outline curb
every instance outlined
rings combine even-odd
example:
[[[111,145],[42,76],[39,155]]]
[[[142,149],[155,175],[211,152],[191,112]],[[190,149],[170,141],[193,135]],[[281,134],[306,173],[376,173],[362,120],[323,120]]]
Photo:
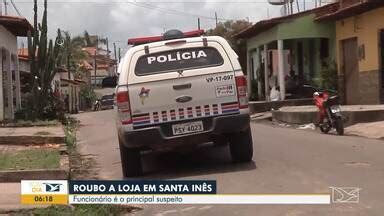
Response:
[[[284,106],[295,106],[312,105],[313,103],[313,99],[311,98],[307,98],[309,99],[292,99],[280,101],[270,101],[266,102],[264,101],[260,102],[256,101],[250,101],[249,104],[250,113],[258,113],[270,111],[273,109],[276,110]]]
[[[0,183],[9,182],[19,182],[22,180],[61,180],[68,179],[69,177],[69,156],[66,154],[61,154],[60,157],[60,168],[58,169],[46,169],[30,170],[26,170],[4,171],[0,171]]]
[[[9,145],[24,145],[28,144],[39,145],[50,143],[48,144],[61,144],[65,142],[65,137],[63,136],[0,136],[0,145],[4,144]]]
[[[315,122],[317,119],[317,111],[295,112],[275,110],[271,112],[274,120],[290,124],[307,124]],[[362,111],[342,111],[343,116],[345,125],[352,125],[358,123],[362,123],[380,121],[384,121],[384,110],[366,110]]]

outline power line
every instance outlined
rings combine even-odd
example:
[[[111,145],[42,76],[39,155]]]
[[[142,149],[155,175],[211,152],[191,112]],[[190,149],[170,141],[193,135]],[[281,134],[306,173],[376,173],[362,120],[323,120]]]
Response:
[[[7,15],[8,15],[7,4],[8,4],[6,0],[3,0],[4,6],[4,14]]]
[[[203,3],[216,4],[224,3],[235,4],[267,4],[269,3],[265,0],[254,0],[250,1],[127,1],[131,3],[175,3],[182,4],[186,3],[191,4],[199,4]],[[86,1],[78,0],[71,0],[65,1],[61,0],[57,1],[51,1],[53,0],[49,1],[49,4],[54,3],[86,3],[105,4],[126,3],[128,2],[123,0],[99,1],[95,0],[94,1],[90,0],[84,0]],[[18,3],[33,4],[33,2],[22,0],[18,1],[15,2]],[[317,0],[307,0],[303,2],[309,3],[313,3]],[[330,3],[334,2],[331,0],[327,0],[329,1],[322,1],[322,3]]]
[[[157,2],[151,1],[143,1],[115,0],[107,1],[87,0],[83,1],[79,0],[72,0],[64,1],[60,0],[56,1],[52,0],[48,3],[92,3],[101,5],[123,3],[128,4],[147,9],[161,12],[165,14],[175,15],[180,16],[184,16],[203,19],[210,20],[220,21],[239,20],[237,19],[218,18],[216,14],[214,17],[190,13],[189,12],[161,7],[154,5],[153,3],[192,3],[199,4],[197,3],[214,4],[220,3],[237,4],[242,3],[253,4],[258,3],[267,4],[269,3],[265,0],[239,1],[199,1],[201,0],[195,1],[155,1]],[[307,0],[303,2],[317,2],[317,0]],[[22,0],[21,1],[17,1],[17,3],[32,3],[30,2],[26,2]],[[329,3],[333,1],[331,0],[327,1],[322,2],[324,3]],[[15,6],[15,9],[20,16],[19,12]],[[14,6],[13,0],[11,0],[11,1]]]
[[[210,17],[202,15],[193,14],[183,11],[181,11],[173,9],[169,9],[156,6],[148,4],[142,3],[126,2],[126,3],[140,7],[153,10],[161,11],[161,12],[170,14],[184,16],[188,16],[196,18],[200,18],[212,20],[216,20],[216,17]],[[231,19],[217,18],[218,20],[227,21]]]
[[[22,15],[15,4],[13,0],[10,0],[10,1],[13,6],[13,7],[18,15],[21,16],[22,16]]]

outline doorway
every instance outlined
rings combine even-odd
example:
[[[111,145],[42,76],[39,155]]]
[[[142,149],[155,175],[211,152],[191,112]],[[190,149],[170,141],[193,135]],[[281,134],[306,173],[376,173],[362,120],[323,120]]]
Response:
[[[304,70],[303,53],[303,44],[302,42],[298,42],[297,44],[297,48],[298,64],[298,76],[300,84],[301,85],[305,84],[304,83]]]
[[[384,104],[384,30],[381,30],[380,33],[379,47],[380,49],[380,67],[379,71],[380,87],[380,103]]]
[[[354,104],[359,104],[360,100],[359,87],[359,81],[358,48],[357,38],[347,39],[342,41],[342,51],[341,55],[342,59],[342,73],[344,77],[344,87],[345,101],[347,105]]]

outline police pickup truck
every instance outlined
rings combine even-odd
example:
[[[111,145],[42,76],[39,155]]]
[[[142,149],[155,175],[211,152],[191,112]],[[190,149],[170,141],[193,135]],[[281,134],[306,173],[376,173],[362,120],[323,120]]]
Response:
[[[119,67],[120,74],[116,91],[117,121],[118,135],[122,166],[123,176],[136,176],[142,174],[141,153],[146,150],[161,151],[193,146],[211,142],[225,144],[229,144],[231,156],[234,162],[248,162],[252,160],[253,150],[247,92],[247,82],[238,61],[238,57],[226,40],[219,36],[184,37],[182,32],[174,30],[163,35],[163,40],[132,47],[126,53]]]

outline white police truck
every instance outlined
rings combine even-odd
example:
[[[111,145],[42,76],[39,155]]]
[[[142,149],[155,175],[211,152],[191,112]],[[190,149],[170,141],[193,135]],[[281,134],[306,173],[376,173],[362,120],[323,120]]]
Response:
[[[248,162],[252,160],[253,150],[247,92],[247,82],[238,61],[238,57],[225,39],[217,36],[183,37],[183,33],[175,29],[166,33],[161,41],[135,46],[129,49],[122,60],[119,69],[120,74],[116,90],[117,124],[122,166],[124,176],[137,176],[143,173],[141,162],[141,152],[149,150],[160,151],[191,147],[210,142],[224,144],[229,144],[231,156],[234,162]]]

